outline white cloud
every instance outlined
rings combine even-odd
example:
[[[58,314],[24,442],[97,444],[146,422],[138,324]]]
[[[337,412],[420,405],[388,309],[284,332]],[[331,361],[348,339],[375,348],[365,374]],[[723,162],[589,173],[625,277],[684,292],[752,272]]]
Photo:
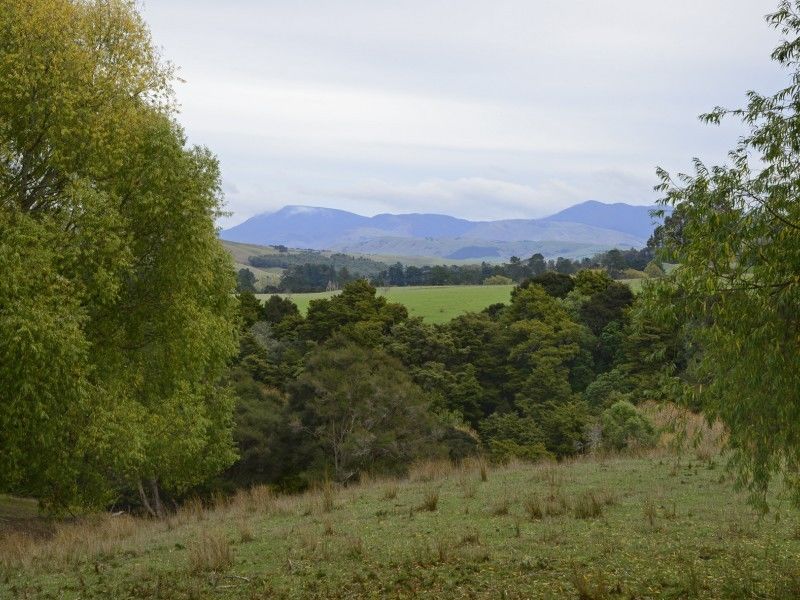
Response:
[[[401,3],[376,0],[281,2],[254,0],[146,0],[144,13],[165,56],[180,66],[184,83],[177,90],[190,140],[208,145],[220,155],[229,209],[236,213],[226,224],[287,204],[333,205],[358,212],[428,210],[435,201],[441,211],[474,218],[539,215],[588,198],[612,201],[651,202],[655,165],[685,169],[693,155],[721,161],[739,131],[734,126],[716,131],[698,124],[695,115],[716,105],[739,105],[747,88],[770,91],[782,83],[785,76],[769,62],[769,53],[778,38],[760,18],[775,7],[775,0],[675,0],[668,2],[633,0],[409,0]]]

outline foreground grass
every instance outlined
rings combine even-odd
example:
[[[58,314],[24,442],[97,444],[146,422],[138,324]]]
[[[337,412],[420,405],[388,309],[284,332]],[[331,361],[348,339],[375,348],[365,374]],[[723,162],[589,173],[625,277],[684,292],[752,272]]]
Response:
[[[479,312],[493,303],[508,303],[513,286],[468,286],[419,286],[378,288],[378,294],[386,296],[389,301],[403,304],[407,307],[411,316],[419,316],[432,323],[444,323],[461,314],[468,312]],[[281,294],[297,304],[301,313],[305,314],[311,300],[330,297],[337,292],[319,292],[321,293]],[[260,294],[258,298],[267,299],[269,294]]]
[[[164,522],[105,516],[72,525],[58,526],[52,539],[38,542],[13,533],[0,540],[0,598],[284,598],[422,597],[429,598],[791,598],[800,595],[799,545],[796,513],[784,508],[775,516],[759,520],[736,492],[715,459],[683,461],[665,457],[588,459],[560,465],[518,465],[488,470],[477,464],[461,468],[440,464],[421,465],[404,481],[377,481],[339,490],[330,486],[302,496],[278,497],[259,487],[209,511],[192,504]]]

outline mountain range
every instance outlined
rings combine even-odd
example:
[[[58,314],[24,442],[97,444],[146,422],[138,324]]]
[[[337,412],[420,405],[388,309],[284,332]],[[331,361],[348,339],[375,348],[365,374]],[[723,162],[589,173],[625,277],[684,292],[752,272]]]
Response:
[[[426,256],[453,259],[495,260],[506,259],[513,255],[526,256],[539,252],[549,258],[559,256],[574,258],[586,256],[612,248],[643,247],[657,222],[649,213],[654,207],[620,203],[610,204],[587,200],[548,217],[536,219],[510,219],[490,221],[473,221],[440,214],[382,214],[368,217],[342,210],[307,206],[287,206],[275,212],[260,214],[221,232],[220,237],[227,241],[264,245],[275,245],[350,253],[403,256]]]

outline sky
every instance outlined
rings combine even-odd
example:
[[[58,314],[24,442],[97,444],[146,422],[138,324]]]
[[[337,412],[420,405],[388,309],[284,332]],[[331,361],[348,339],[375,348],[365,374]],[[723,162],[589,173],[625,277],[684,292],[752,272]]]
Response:
[[[162,55],[180,69],[175,91],[182,110],[179,116],[191,143],[209,146],[220,159],[228,215],[218,222],[223,228],[290,204],[340,208],[361,214],[434,212],[475,219],[537,218],[586,200],[653,204],[657,165],[674,172],[690,170],[692,156],[718,164],[743,130],[735,122],[718,127],[701,124],[696,116],[716,106],[741,107],[746,90],[775,91],[788,77],[768,58],[780,35],[763,21],[778,0],[402,0],[145,0],[140,7]]]

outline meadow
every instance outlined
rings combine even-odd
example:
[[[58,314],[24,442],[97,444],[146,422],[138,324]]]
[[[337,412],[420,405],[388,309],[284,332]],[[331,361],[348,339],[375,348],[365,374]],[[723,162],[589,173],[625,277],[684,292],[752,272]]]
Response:
[[[461,314],[468,312],[479,312],[491,304],[509,302],[512,285],[505,285],[487,286],[434,286],[377,288],[379,295],[386,296],[389,301],[404,304],[408,309],[410,316],[421,317],[432,323],[444,323]],[[319,293],[289,294],[280,294],[296,303],[304,315],[311,300],[330,297],[339,292],[321,292]],[[258,295],[261,300],[268,298],[269,294]]]
[[[0,598],[353,598],[357,597],[484,598],[788,598],[800,595],[800,533],[796,512],[779,501],[769,518],[759,518],[735,489],[718,452],[720,430],[700,424],[690,436],[696,442],[676,453],[673,434],[663,434],[660,448],[627,455],[589,456],[557,463],[489,465],[478,459],[457,465],[445,462],[420,463],[402,480],[362,478],[362,483],[343,488],[328,484],[301,495],[281,496],[262,486],[206,506],[190,501],[163,521],[108,514],[53,525],[49,533],[38,538],[7,531],[0,540]]]

